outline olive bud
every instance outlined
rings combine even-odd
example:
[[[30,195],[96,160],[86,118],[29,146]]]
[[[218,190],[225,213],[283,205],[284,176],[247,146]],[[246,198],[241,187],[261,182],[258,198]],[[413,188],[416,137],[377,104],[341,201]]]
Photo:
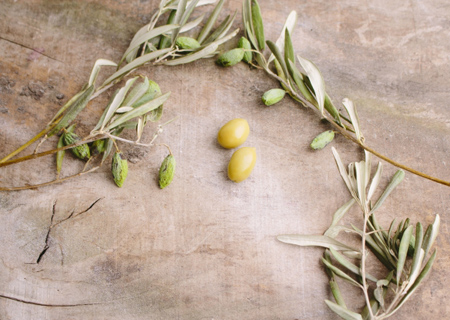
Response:
[[[118,187],[122,187],[124,182],[127,177],[128,171],[128,164],[126,159],[122,159],[122,155],[120,152],[116,152],[113,157],[112,161],[112,165],[111,169],[113,177],[115,183]]]
[[[272,89],[265,92],[262,97],[262,100],[266,106],[270,106],[280,101],[284,98],[286,91],[282,89]]]
[[[311,148],[315,150],[319,150],[322,149],[331,142],[334,138],[335,134],[333,130],[329,130],[320,134],[314,138],[310,145]]]
[[[244,37],[241,37],[238,43],[238,48],[240,48],[244,49],[244,56],[242,60],[246,62],[246,63],[250,63],[252,61],[252,57],[251,46],[250,42]]]
[[[220,55],[216,62],[218,64],[225,67],[232,66],[238,63],[243,59],[245,51],[241,48],[235,48]]]
[[[169,154],[163,161],[160,168],[159,173],[159,185],[161,189],[162,189],[166,187],[172,182],[174,176],[176,161],[175,163],[175,159],[172,154]]]
[[[87,144],[83,144],[76,147],[70,149],[73,154],[78,158],[82,160],[89,159],[90,157],[90,150],[88,145]],[[65,146],[66,146],[77,143],[80,139],[77,134],[67,131],[63,133],[63,141]]]
[[[181,49],[195,49],[200,47],[200,44],[196,39],[188,37],[178,37],[176,41],[176,45]]]

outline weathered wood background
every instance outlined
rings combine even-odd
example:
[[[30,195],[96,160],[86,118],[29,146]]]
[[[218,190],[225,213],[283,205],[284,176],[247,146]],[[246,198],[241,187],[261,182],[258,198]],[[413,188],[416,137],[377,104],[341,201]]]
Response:
[[[177,119],[165,128],[157,141],[171,145],[179,166],[172,186],[160,191],[156,182],[158,167],[167,152],[163,146],[149,149],[122,146],[130,164],[130,174],[123,189],[114,186],[107,166],[97,172],[57,185],[32,190],[0,193],[0,319],[337,319],[322,301],[330,298],[326,275],[320,262],[321,250],[295,247],[277,242],[276,235],[286,233],[322,233],[330,223],[333,212],[350,197],[334,165],[330,147],[315,153],[307,147],[314,136],[327,128],[312,112],[302,109],[289,98],[269,108],[259,102],[263,92],[278,85],[275,81],[243,64],[223,70],[210,59],[178,67],[144,67],[138,71],[159,83],[163,92],[172,91],[162,120]],[[357,104],[367,143],[384,154],[424,172],[450,180],[450,114],[450,6],[446,0],[306,1],[260,0],[268,38],[275,41],[290,10],[296,10],[300,16],[293,37],[296,52],[316,62],[324,75],[329,93],[336,102],[347,96]],[[149,20],[159,1],[81,0],[2,0],[0,6],[0,154],[7,154],[36,134],[60,107],[83,85],[98,57],[118,61],[134,33]],[[450,189],[409,174],[380,211],[379,220],[387,227],[393,217],[431,223],[438,212],[442,218],[438,258],[429,279],[393,319],[442,319],[449,314],[450,270],[449,217]],[[218,129],[228,120],[241,116],[249,120],[251,133],[245,145],[257,147],[258,161],[252,176],[240,185],[226,179],[226,165],[233,151],[221,149],[215,140]],[[50,157],[0,169],[0,186],[17,186],[44,182],[54,178],[54,158]],[[89,105],[77,127],[80,133],[88,133],[107,101],[106,96]],[[362,152],[340,136],[333,144],[346,162],[362,160]],[[67,156],[64,174],[75,173],[83,165]],[[222,16],[241,9],[241,0],[227,1]],[[350,305],[358,309],[363,303],[358,292],[346,296]],[[397,169],[386,164],[383,186]],[[359,222],[359,214],[355,209],[345,221]],[[149,141],[155,128],[149,128],[143,139]],[[52,148],[57,143],[53,139],[42,148]],[[104,68],[101,75],[106,76],[111,70]],[[234,26],[243,27],[238,18]]]

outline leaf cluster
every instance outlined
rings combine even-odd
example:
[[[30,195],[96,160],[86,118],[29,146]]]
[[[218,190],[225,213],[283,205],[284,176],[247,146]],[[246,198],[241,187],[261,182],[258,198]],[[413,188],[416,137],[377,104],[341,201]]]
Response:
[[[388,228],[382,228],[377,221],[375,214],[404,177],[404,171],[398,170],[376,201],[372,201],[381,178],[383,165],[379,162],[376,171],[372,177],[370,154],[366,152],[364,161],[350,163],[346,170],[337,151],[333,148],[334,157],[340,174],[352,198],[335,212],[330,226],[323,235],[282,235],[277,238],[283,242],[303,246],[318,246],[326,249],[322,261],[330,278],[330,286],[335,302],[325,300],[329,308],[344,319],[384,319],[393,315],[411,296],[422,282],[431,269],[436,256],[436,250],[428,257],[432,246],[438,234],[440,222],[439,215],[436,215],[435,221],[427,227],[425,232],[422,224],[418,222],[414,228],[409,218],[400,221],[397,225],[395,219]],[[344,298],[339,288],[338,278],[362,290],[366,304],[365,308],[359,314],[347,308]],[[340,221],[355,203],[361,210],[364,222],[362,230],[353,225],[349,226],[338,225]],[[380,280],[367,272],[368,254],[367,249],[386,267],[385,276]],[[335,239],[342,231],[359,235],[362,243],[360,250]]]

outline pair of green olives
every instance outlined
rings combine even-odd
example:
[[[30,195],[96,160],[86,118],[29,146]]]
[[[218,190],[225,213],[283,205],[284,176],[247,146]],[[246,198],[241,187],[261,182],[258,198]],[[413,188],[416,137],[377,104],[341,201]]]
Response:
[[[241,182],[249,177],[256,163],[256,149],[251,147],[243,147],[235,151],[230,160],[228,166],[228,175],[229,179],[235,182]],[[219,130],[217,138],[218,141],[221,146],[228,149],[235,148],[243,144],[246,140],[249,134],[250,130],[248,123],[245,119],[239,118],[231,120],[227,123]]]

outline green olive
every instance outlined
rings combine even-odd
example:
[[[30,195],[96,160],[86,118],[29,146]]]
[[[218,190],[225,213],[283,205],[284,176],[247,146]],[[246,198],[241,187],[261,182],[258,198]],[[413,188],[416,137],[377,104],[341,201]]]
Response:
[[[217,138],[220,145],[225,148],[229,149],[237,147],[244,143],[247,138],[249,134],[250,129],[248,123],[245,119],[238,118],[232,120],[227,123],[219,130]]]
[[[256,149],[251,147],[243,147],[234,152],[229,162],[228,167],[228,175],[229,179],[235,182],[240,182],[248,178],[252,171],[255,165],[257,156],[256,155]]]

